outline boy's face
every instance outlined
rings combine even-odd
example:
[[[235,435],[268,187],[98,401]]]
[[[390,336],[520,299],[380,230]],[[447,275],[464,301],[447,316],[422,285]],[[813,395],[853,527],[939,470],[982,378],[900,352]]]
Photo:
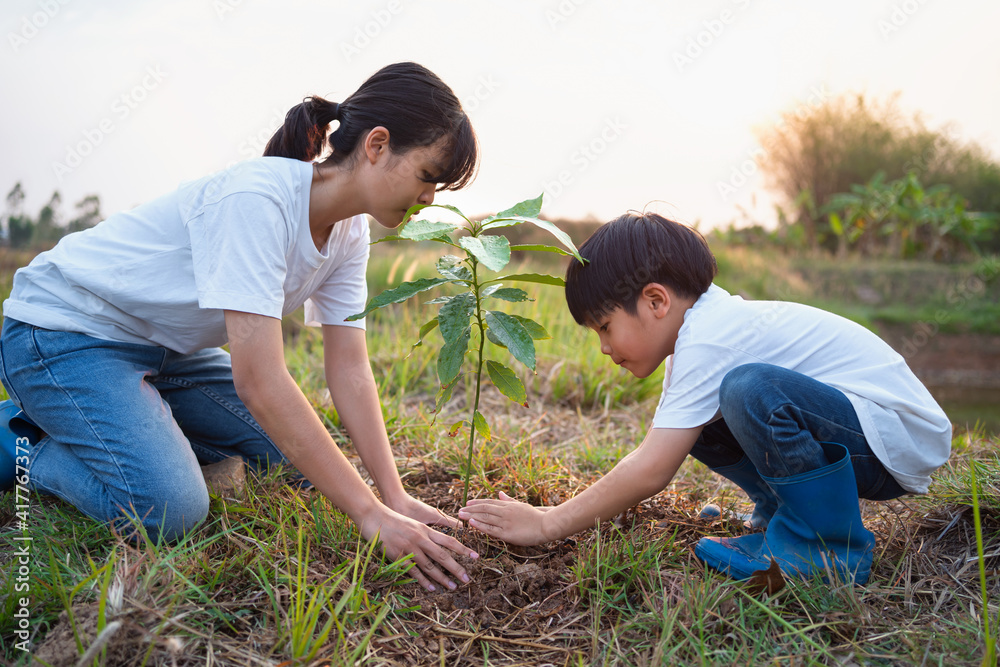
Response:
[[[587,325],[598,334],[602,352],[610,357],[617,364],[640,379],[651,375],[672,352],[680,325],[683,321],[683,312],[679,322],[671,314],[671,299],[660,299],[657,294],[648,295],[644,292],[638,299],[636,315],[630,315],[621,306]]]

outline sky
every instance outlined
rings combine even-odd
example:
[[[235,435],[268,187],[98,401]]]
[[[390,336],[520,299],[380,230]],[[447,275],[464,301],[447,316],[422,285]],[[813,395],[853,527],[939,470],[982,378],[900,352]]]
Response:
[[[436,72],[461,98],[481,141],[481,166],[477,180],[463,191],[440,193],[436,201],[457,206],[470,215],[484,214],[545,193],[542,214],[551,218],[608,220],[629,209],[649,208],[700,227],[773,221],[775,197],[765,187],[756,132],[835,96],[857,92],[881,101],[898,92],[899,109],[963,141],[975,141],[1000,158],[1000,51],[995,46],[1000,4],[994,0],[845,0],[835,3],[774,0],[643,1],[553,0],[350,0],[4,0],[0,14],[0,71],[4,100],[0,108],[0,186],[6,194],[19,181],[27,194],[25,210],[33,214],[59,189],[66,219],[84,195],[99,194],[105,216],[168,192],[181,184],[258,154],[289,108],[311,94],[339,102],[384,64],[411,59]]]

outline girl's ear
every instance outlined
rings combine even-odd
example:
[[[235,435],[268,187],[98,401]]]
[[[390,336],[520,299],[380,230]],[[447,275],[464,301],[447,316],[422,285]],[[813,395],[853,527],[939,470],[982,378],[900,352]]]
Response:
[[[665,316],[669,311],[673,301],[671,292],[663,285],[658,283],[649,283],[643,289],[641,295],[654,317],[661,318]]]
[[[371,164],[375,164],[379,158],[389,155],[389,132],[384,126],[378,126],[369,131],[364,142],[364,149],[366,158]]]

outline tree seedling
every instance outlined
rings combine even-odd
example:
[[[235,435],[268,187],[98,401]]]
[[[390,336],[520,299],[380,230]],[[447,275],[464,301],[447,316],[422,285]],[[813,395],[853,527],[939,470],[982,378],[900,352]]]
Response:
[[[433,204],[412,206],[404,219],[408,221],[397,234],[374,241],[433,241],[453,248],[462,255],[446,254],[436,261],[437,278],[420,278],[386,290],[371,300],[364,311],[351,316],[348,320],[360,319],[374,310],[405,301],[417,294],[445,284],[457,285],[462,291],[456,295],[439,297],[426,303],[440,306],[438,314],[420,327],[416,348],[435,327],[440,330],[443,341],[437,360],[437,374],[441,385],[435,400],[435,413],[446,404],[463,372],[466,357],[472,343],[475,350],[471,380],[475,380],[475,399],[468,417],[449,426],[449,434],[455,436],[464,428],[470,429],[463,502],[467,503],[476,433],[491,440],[491,427],[479,410],[484,367],[491,381],[505,397],[527,407],[525,386],[515,372],[505,364],[484,358],[485,342],[507,349],[515,359],[534,371],[536,366],[535,341],[550,338],[544,327],[531,319],[488,308],[492,302],[522,302],[531,300],[527,292],[519,288],[504,286],[504,281],[564,286],[563,278],[539,273],[517,273],[489,277],[484,271],[501,272],[509,264],[512,251],[537,251],[559,253],[583,261],[569,236],[552,223],[538,218],[542,202],[540,195],[480,221],[473,221],[454,206]],[[531,224],[552,234],[565,248],[542,244],[512,245],[505,236],[485,232],[524,223]],[[414,214],[428,207],[448,209],[464,220],[465,224],[411,219]]]

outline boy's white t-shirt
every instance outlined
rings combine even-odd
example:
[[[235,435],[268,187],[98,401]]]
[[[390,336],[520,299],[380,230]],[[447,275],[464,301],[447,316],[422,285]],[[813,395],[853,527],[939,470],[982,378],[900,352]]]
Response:
[[[133,209],[113,215],[93,228],[64,237],[52,250],[41,254],[15,274],[11,295],[3,304],[4,316],[47,329],[82,333],[106,340],[162,346],[185,354],[228,342],[223,310],[242,311],[280,319],[304,304],[306,323],[364,327],[364,321],[344,322],[346,317],[364,310],[367,297],[366,270],[369,251],[369,232],[366,218],[360,215],[336,223],[323,250],[316,249],[309,229],[309,199],[314,165],[294,159],[263,157],[241,162],[221,172],[181,185],[176,191]]]
[[[735,367],[751,363],[767,363],[795,371],[842,391],[853,405],[866,438],[875,455],[900,485],[912,492],[927,493],[931,473],[946,461],[950,453],[952,428],[949,419],[899,355],[875,334],[845,318],[802,304],[768,301],[747,301],[714,285],[686,312],[672,355],[668,357],[662,395],[653,420],[653,428],[691,428],[704,425],[719,417],[719,390],[724,376]]]

